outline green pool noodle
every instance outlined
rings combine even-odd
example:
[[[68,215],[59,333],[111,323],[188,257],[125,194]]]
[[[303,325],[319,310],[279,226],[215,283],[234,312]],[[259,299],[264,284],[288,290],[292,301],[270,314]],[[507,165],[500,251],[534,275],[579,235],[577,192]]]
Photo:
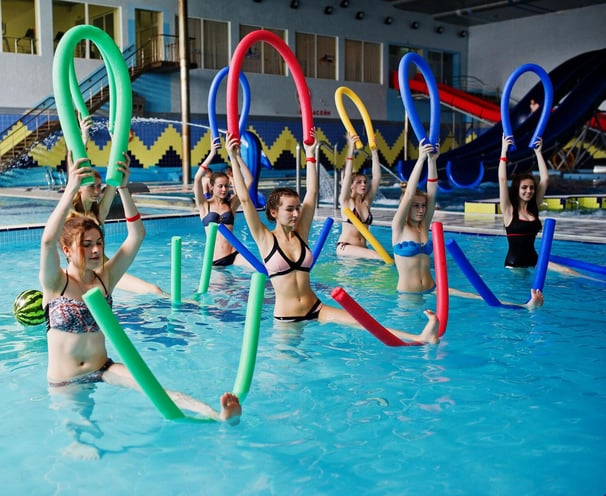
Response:
[[[265,288],[266,276],[256,271],[252,276],[247,307],[244,333],[238,370],[233,389],[233,392],[242,403],[249,392],[255,367],[259,336],[261,313]]]
[[[218,226],[218,224],[214,222],[209,222],[206,232],[207,239],[206,242],[200,279],[198,290],[197,294],[205,294],[208,290],[212,267],[213,258]]]
[[[186,417],[169,396],[157,380],[122,328],[105,299],[99,288],[94,288],[83,294],[83,299],[101,329],[110,341],[119,354],[122,360],[135,379],[137,383],[163,416],[170,421]]]
[[[180,236],[173,236],[171,242],[171,297],[173,305],[179,305],[182,303],[181,292],[181,262],[182,240]]]
[[[102,30],[92,25],[78,25],[68,30],[58,43],[54,58],[52,76],[57,111],[67,146],[72,153],[74,161],[88,157],[82,138],[74,104],[82,110],[82,95],[75,95],[80,91],[73,73],[73,61],[75,48],[81,41],[87,39],[93,42],[99,49],[107,69],[110,98],[109,107],[110,111],[109,128],[112,138],[112,142],[105,180],[107,184],[117,187],[122,184],[122,175],[118,170],[118,161],[123,161],[128,145],[132,113],[132,91],[130,75],[122,54],[112,38]],[[86,178],[81,184],[93,183],[93,178]]]

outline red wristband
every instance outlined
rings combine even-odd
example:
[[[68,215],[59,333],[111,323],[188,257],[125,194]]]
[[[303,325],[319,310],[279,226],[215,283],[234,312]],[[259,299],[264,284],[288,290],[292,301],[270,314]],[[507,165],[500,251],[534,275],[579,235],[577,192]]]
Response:
[[[427,182],[432,182],[430,183],[437,182],[438,182],[439,179],[437,177],[435,178],[429,178],[428,177]]]
[[[315,157],[306,157],[306,162],[316,163],[316,161]]]
[[[348,157],[346,157],[346,160],[354,160],[354,157],[352,156]]]
[[[141,217],[140,213],[137,213],[135,216],[131,217],[125,217],[125,220],[128,222],[135,222],[142,218]]]
[[[507,157],[500,157],[500,161],[508,162],[508,161]]]

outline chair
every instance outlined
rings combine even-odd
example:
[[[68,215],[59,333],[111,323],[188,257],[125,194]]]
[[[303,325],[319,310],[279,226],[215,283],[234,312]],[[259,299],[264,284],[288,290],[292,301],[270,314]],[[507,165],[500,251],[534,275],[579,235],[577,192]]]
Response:
[[[15,40],[15,52],[18,53],[20,46],[20,42],[23,40],[29,41],[29,49],[23,49],[22,53],[26,53],[35,54],[35,39],[36,41],[35,30],[32,28],[28,28],[25,33],[24,36]]]

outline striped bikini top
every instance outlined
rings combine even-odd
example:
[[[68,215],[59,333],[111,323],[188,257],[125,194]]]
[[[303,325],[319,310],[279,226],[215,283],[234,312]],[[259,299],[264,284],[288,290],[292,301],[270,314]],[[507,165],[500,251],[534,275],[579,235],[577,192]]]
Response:
[[[77,334],[100,332],[100,329],[90,311],[84,301],[64,296],[64,293],[67,288],[69,281],[69,276],[66,269],[66,282],[61,294],[57,297],[49,301],[44,310],[47,324],[47,332],[51,329],[56,329],[65,332]],[[104,290],[107,303],[111,306],[113,301],[100,277],[94,273]]]

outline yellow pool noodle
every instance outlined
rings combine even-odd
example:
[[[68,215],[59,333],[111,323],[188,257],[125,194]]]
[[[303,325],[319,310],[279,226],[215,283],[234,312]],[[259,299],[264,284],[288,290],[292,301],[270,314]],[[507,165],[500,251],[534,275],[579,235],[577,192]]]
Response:
[[[394,260],[393,259],[382,246],[376,238],[368,229],[353,213],[349,208],[344,208],[343,212],[350,221],[359,231],[380,256],[386,264],[393,264]]]

